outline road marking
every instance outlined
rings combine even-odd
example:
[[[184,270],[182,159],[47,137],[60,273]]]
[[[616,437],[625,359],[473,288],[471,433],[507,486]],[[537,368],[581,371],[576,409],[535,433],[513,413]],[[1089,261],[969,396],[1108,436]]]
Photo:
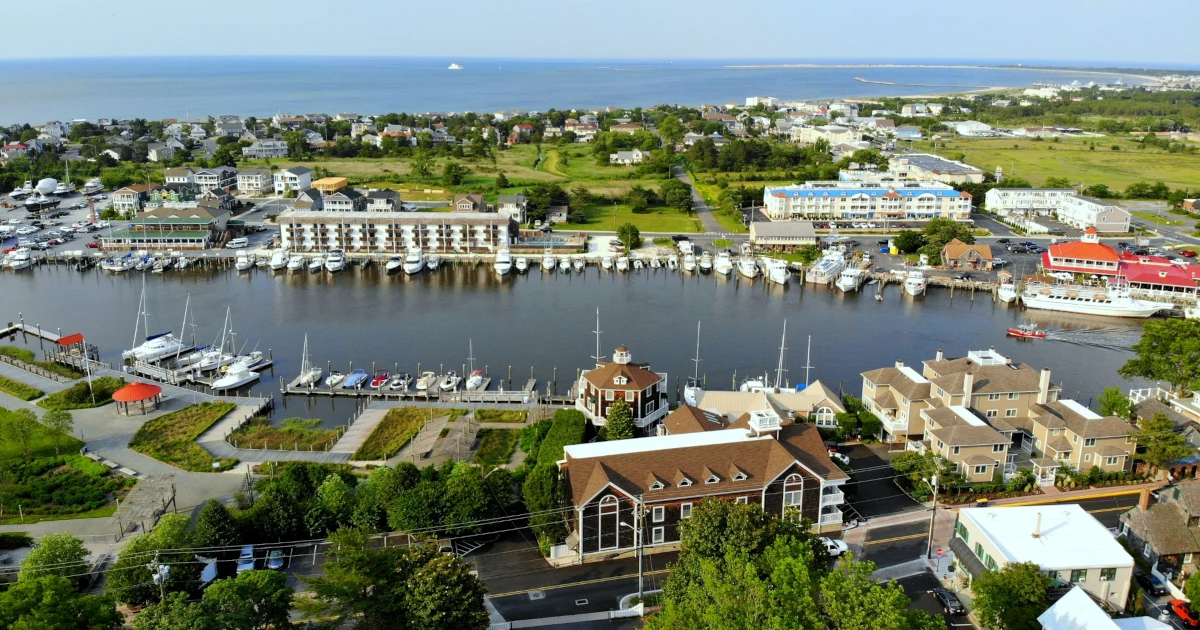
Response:
[[[545,586],[528,589],[497,594],[489,594],[488,598],[493,599],[525,594],[535,591],[546,591],[600,583],[626,579],[636,579],[638,574],[627,574],[577,582],[564,584]],[[658,575],[669,573],[671,569],[662,569],[643,573],[646,576]]]
[[[928,531],[920,533],[883,539],[872,540],[868,540],[863,543],[863,546],[875,544],[880,544],[918,538],[926,538],[928,535]]]
[[[1132,509],[1135,506],[1117,506],[1119,507],[1114,507],[1098,509],[1094,510],[1087,510],[1087,512],[1093,514],[1109,512],[1118,511],[1123,511]]]

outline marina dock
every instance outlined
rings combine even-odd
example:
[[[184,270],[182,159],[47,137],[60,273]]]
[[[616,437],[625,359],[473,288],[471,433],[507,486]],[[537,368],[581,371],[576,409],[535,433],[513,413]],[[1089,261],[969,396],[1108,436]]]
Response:
[[[549,396],[540,396],[536,389],[538,380],[530,378],[521,390],[487,390],[493,379],[486,376],[480,387],[474,390],[458,389],[451,391],[442,391],[436,382],[426,391],[404,390],[393,390],[386,387],[377,389],[368,387],[345,388],[340,386],[330,387],[323,384],[304,386],[300,385],[300,376],[287,383],[280,377],[282,395],[364,398],[369,400],[390,401],[454,402],[471,403],[525,404],[540,400],[564,398]]]

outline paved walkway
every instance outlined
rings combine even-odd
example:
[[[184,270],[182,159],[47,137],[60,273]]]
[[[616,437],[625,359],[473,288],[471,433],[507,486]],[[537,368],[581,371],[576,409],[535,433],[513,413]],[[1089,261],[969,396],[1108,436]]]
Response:
[[[689,185],[692,194],[693,204],[693,208],[707,233],[715,233],[724,234],[729,232],[720,225],[708,207],[686,171],[678,166],[674,166],[673,171],[677,179]]]
[[[0,375],[29,385],[41,390],[47,394],[52,394],[70,387],[74,383],[63,383],[37,375],[10,364],[2,362],[0,362]]]
[[[351,425],[332,448],[330,452],[343,453],[348,456],[358,451],[383,420],[390,408],[376,407],[372,406],[364,411],[355,418]]]

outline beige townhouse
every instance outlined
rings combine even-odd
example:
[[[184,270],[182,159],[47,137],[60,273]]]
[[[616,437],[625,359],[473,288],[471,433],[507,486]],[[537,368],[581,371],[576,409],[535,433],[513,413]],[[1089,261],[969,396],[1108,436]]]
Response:
[[[1012,440],[1012,426],[1005,432],[993,426],[965,406],[922,409],[920,414],[925,424],[924,440],[935,455],[953,464],[954,472],[962,475],[970,483],[991,481],[997,473],[1012,473],[1016,471],[1009,459],[1009,450]]]

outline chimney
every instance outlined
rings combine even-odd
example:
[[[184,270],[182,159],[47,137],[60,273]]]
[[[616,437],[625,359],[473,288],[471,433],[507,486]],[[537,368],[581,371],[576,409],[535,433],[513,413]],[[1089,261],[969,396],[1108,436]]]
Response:
[[[972,372],[969,371],[964,374],[963,389],[963,393],[964,397],[963,402],[964,407],[972,407],[972,397],[974,376]]]
[[[895,363],[895,367],[898,368],[904,367],[904,365],[903,361],[899,360],[898,359]]]
[[[1032,536],[1034,538],[1040,538],[1040,528],[1042,516],[1040,512],[1037,512],[1035,516],[1035,521],[1034,530]]]
[[[1050,385],[1050,380],[1051,372],[1049,368],[1043,368],[1040,373],[1039,386],[1037,401],[1038,404],[1046,404],[1048,401],[1048,397]]]
[[[1138,504],[1138,508],[1144,512],[1148,509],[1150,505],[1151,495],[1151,490],[1147,488],[1141,491]]]
[[[935,356],[935,361],[940,362],[944,360],[944,354],[942,350],[938,349]]]

